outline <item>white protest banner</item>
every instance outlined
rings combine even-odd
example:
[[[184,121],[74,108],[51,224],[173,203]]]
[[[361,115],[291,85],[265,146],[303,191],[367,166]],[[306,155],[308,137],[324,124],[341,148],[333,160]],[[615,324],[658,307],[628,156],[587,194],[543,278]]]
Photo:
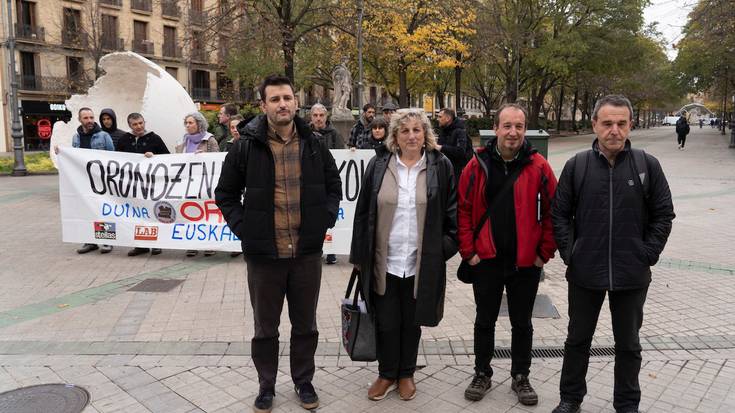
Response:
[[[225,153],[214,153],[159,155],[149,158],[136,154],[79,149],[63,147],[59,155],[59,184],[62,225],[62,237],[64,242],[89,243],[169,249],[183,249],[237,251],[241,250],[240,240],[230,230],[214,201],[214,191],[217,185]],[[343,184],[343,200],[340,205],[337,223],[325,236],[324,253],[349,254],[354,210],[364,171],[374,151],[332,150]]]

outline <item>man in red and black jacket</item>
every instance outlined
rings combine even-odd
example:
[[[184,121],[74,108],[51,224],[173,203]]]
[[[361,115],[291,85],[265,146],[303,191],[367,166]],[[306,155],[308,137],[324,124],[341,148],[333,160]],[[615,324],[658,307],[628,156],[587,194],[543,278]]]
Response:
[[[517,104],[505,104],[498,110],[495,122],[496,136],[470,160],[461,175],[458,192],[458,232],[460,255],[470,265],[476,309],[474,329],[475,375],[465,392],[465,399],[476,401],[482,399],[490,388],[493,371],[490,364],[494,350],[495,326],[505,288],[512,330],[512,389],[517,393],[519,401],[525,405],[537,405],[538,398],[528,379],[530,367],[533,330],[531,317],[543,265],[554,256],[556,245],[553,237],[550,206],[558,182],[547,160],[535,150],[525,138],[526,126],[526,110]]]

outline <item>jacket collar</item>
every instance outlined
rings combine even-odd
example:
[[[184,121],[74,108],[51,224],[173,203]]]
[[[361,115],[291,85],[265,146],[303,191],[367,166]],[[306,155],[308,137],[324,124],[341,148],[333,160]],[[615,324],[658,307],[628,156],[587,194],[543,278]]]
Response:
[[[238,126],[238,131],[241,136],[247,136],[266,144],[268,137],[268,123],[266,115],[263,114],[256,117],[244,126],[240,123]],[[301,141],[313,138],[313,132],[308,123],[303,120],[298,116],[294,116],[294,125]]]
[[[600,149],[599,146],[599,139],[597,138],[596,137],[592,144],[592,149],[595,154],[597,157],[601,157],[607,161],[607,159],[604,154]],[[625,153],[629,152],[631,148],[631,143],[629,139],[626,139],[624,146],[619,155]]]

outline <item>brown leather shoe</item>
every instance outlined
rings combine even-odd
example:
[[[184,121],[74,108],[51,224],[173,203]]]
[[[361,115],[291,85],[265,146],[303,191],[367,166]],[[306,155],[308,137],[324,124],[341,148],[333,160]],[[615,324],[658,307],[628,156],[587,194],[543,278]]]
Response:
[[[413,377],[408,377],[406,378],[400,378],[398,381],[398,389],[400,398],[405,401],[412,400],[416,395],[416,388],[415,383]]]
[[[395,388],[395,380],[387,379],[381,377],[377,377],[379,378],[373,383],[368,391],[368,397],[370,400],[377,401],[381,400],[385,398],[389,392]]]

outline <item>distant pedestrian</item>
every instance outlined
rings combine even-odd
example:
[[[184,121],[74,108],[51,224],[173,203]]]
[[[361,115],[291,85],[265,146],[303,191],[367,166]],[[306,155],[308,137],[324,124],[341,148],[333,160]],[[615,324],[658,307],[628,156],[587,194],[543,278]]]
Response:
[[[669,236],[675,215],[668,183],[658,160],[649,154],[632,147],[629,138],[632,121],[632,104],[622,95],[609,95],[598,100],[592,113],[592,127],[597,137],[589,150],[579,153],[567,161],[562,171],[552,207],[552,219],[555,239],[561,256],[567,268],[569,322],[560,381],[560,402],[552,413],[578,413],[587,389],[586,382],[591,346],[602,305],[607,294],[611,314],[615,353],[613,406],[616,412],[638,412],[641,395],[639,376],[642,358],[639,331],[643,322],[643,310],[651,278],[651,267],[657,262]]]
[[[699,128],[702,129],[704,122],[703,118],[700,117],[699,120]]]
[[[363,136],[367,133],[367,128],[370,123],[374,119],[376,111],[375,107],[372,103],[368,103],[363,106],[363,113],[351,130],[349,140],[347,144],[348,147],[355,148],[357,147],[357,143],[362,140]]]
[[[357,145],[357,149],[374,149],[377,153],[384,147],[387,135],[388,135],[389,123],[382,117],[378,118],[374,118],[372,122],[368,126],[369,133],[365,134],[361,140]]]
[[[117,152],[139,153],[149,158],[155,155],[170,153],[168,149],[160,136],[153,132],[147,130],[144,117],[139,113],[134,112],[128,115],[127,120],[130,132],[125,134],[119,141],[117,147]],[[151,255],[158,255],[163,251],[159,248],[150,248],[136,247],[128,251],[127,256],[137,256],[151,251]]]
[[[389,125],[391,121],[391,117],[395,114],[398,109],[398,106],[394,104],[394,103],[390,101],[383,105],[382,110],[384,120],[385,120]]]
[[[220,145],[220,150],[228,153],[230,149],[239,138],[239,133],[237,129],[240,122],[244,120],[244,117],[238,114],[231,117],[230,118],[228,125],[230,136],[227,140],[224,145]]]
[[[117,151],[117,148],[119,139],[127,133],[124,130],[118,129],[116,115],[113,109],[106,108],[101,110],[100,119],[100,125],[102,130],[108,133],[112,137],[113,145]]]
[[[715,120],[714,118],[710,118],[710,124],[711,128],[714,128],[715,126]]]
[[[214,129],[214,136],[221,150],[224,150],[226,144],[231,138],[229,126],[229,121],[231,117],[237,115],[237,106],[231,103],[228,103],[221,106],[217,115],[218,119],[218,123]]]
[[[208,124],[206,120],[202,114],[198,112],[194,112],[187,114],[184,118],[184,124],[186,132],[181,141],[176,146],[176,153],[192,153],[215,152],[219,152],[219,147],[216,140],[212,134],[207,132]],[[197,255],[198,250],[186,250],[186,256],[191,257]],[[216,255],[214,250],[205,250],[203,255],[208,256]]]
[[[677,120],[676,125],[676,130],[678,145],[679,150],[684,150],[685,142],[686,142],[686,138],[690,131],[690,127],[688,122],[685,116],[681,115],[679,119]]]
[[[102,130],[100,126],[94,121],[94,112],[89,107],[83,107],[78,112],[78,118],[80,125],[72,138],[72,147],[77,148],[114,151],[114,147],[112,139],[108,133]],[[99,245],[92,243],[86,243],[81,247],[75,251],[79,254],[84,254],[99,249]],[[100,253],[105,254],[112,251],[112,245],[102,245]],[[61,149],[56,145],[53,149],[57,155]]]

